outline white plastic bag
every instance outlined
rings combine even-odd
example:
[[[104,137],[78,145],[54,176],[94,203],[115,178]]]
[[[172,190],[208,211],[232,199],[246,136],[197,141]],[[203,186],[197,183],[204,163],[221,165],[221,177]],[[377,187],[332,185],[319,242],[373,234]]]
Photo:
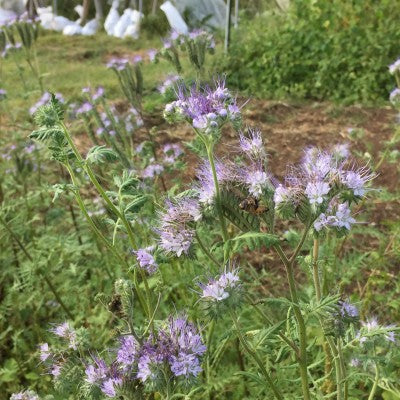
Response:
[[[160,6],[160,8],[165,14],[170,25],[172,29],[173,30],[179,33],[187,34],[188,32],[188,27],[187,25],[178,11],[172,4],[169,0],[168,0]]]
[[[118,5],[119,4],[114,2],[106,18],[104,25],[105,31],[106,31],[108,35],[113,35],[115,28],[115,27],[119,20],[120,16],[117,10]]]
[[[133,10],[131,14],[131,19],[130,23],[125,31],[124,36],[125,37],[131,37],[135,39],[137,39],[139,36],[140,25],[140,21],[143,16],[139,11],[135,10]]]
[[[82,27],[78,24],[74,23],[66,26],[63,30],[63,34],[69,36],[82,34]]]
[[[91,36],[89,35],[94,35],[97,31],[99,27],[99,23],[98,20],[94,19],[88,21],[82,29],[82,35]]]
[[[115,27],[113,34],[113,36],[120,38],[123,38],[126,31],[131,22],[131,15],[133,10],[129,8],[125,9],[125,10],[123,14],[118,21]]]

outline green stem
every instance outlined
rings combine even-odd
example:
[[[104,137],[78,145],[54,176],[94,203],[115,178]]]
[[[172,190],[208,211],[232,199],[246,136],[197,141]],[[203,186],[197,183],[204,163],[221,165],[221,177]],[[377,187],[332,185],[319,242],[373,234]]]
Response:
[[[47,275],[42,273],[39,270],[39,273],[49,287],[56,299],[67,315],[71,320],[74,320],[73,316],[62,300],[58,292],[53,284]],[[15,241],[31,263],[34,261],[32,257],[24,245],[19,239],[15,233],[5,220],[0,216],[0,221],[2,224],[10,234]]]
[[[220,264],[219,263],[215,258],[208,250],[203,243],[196,229],[195,235],[198,243],[201,249],[206,256],[219,268],[220,268]]]
[[[337,393],[337,400],[342,400],[342,382],[343,378],[342,373],[343,372],[341,355],[339,354],[338,349],[335,344],[332,338],[325,335],[325,332],[324,335],[334,359],[336,379]],[[315,238],[313,245],[313,255],[312,262],[313,278],[316,296],[317,301],[320,302],[322,294],[321,293],[321,287],[318,268],[319,248],[319,239]],[[323,322],[319,318],[319,323],[323,329]],[[326,356],[329,360],[330,354],[326,353]]]
[[[259,367],[261,371],[269,386],[273,392],[275,397],[279,400],[284,400],[280,392],[275,385],[271,377],[265,367],[262,361],[259,357],[256,351],[250,347],[243,335],[242,335],[237,317],[233,311],[231,311],[231,317],[235,327],[240,342],[247,353],[252,357]]]
[[[223,240],[225,243],[228,239],[228,237],[225,219],[223,215],[221,203],[220,191],[217,174],[213,154],[213,145],[206,143],[206,147],[208,159],[209,160],[214,182],[215,190],[215,198],[217,211],[220,221]]]
[[[379,370],[377,365],[375,365],[375,370],[376,370],[374,382],[369,396],[368,399],[369,400],[373,400],[378,386],[379,378]]]
[[[313,277],[317,301],[320,302],[321,298],[321,288],[319,274],[318,266],[319,248],[319,239],[315,238],[314,240],[313,249],[313,261],[312,263]]]
[[[79,188],[79,184],[73,171],[72,167],[67,163],[66,167],[69,173],[73,184],[77,189],[73,191],[78,205],[93,231],[98,237],[112,253],[122,264],[129,268],[126,262],[116,250],[113,245],[109,242],[97,227],[92,219],[89,214],[80,195]]]

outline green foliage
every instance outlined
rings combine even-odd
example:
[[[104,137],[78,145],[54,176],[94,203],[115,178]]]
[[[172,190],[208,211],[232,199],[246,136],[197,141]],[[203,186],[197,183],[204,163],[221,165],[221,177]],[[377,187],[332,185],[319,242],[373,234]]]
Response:
[[[253,95],[273,97],[303,97],[315,99],[330,99],[348,103],[386,100],[394,84],[386,69],[400,54],[400,35],[397,18],[400,12],[400,3],[387,0],[377,2],[372,0],[358,0],[354,1],[338,0],[327,1],[293,0],[287,13],[268,13],[244,23],[233,37],[230,55],[225,61],[220,59],[217,64],[219,69],[222,60],[230,83]]]

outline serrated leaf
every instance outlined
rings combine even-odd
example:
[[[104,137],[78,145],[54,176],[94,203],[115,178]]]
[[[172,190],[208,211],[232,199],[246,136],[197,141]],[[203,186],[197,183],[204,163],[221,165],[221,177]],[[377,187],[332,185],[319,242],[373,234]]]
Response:
[[[247,232],[227,241],[224,246],[224,251],[236,252],[242,248],[243,246],[247,246],[251,251],[258,249],[264,246],[267,247],[272,247],[280,242],[279,236],[271,234],[260,232]]]
[[[87,154],[86,159],[87,162],[97,164],[95,163],[113,162],[117,160],[118,158],[117,154],[111,149],[103,145],[98,145],[100,146],[95,146],[90,149]]]

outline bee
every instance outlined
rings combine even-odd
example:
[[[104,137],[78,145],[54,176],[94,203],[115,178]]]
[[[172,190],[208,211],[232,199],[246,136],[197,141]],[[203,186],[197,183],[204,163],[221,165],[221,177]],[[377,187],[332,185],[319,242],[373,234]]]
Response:
[[[265,205],[261,205],[258,199],[254,197],[250,196],[242,200],[239,204],[239,208],[242,210],[254,215],[259,215],[264,213],[268,211],[268,209]]]

